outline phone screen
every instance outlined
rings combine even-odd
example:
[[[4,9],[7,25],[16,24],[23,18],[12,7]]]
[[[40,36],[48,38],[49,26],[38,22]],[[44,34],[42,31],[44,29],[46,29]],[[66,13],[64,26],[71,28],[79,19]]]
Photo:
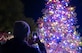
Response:
[[[35,34],[34,38],[36,39],[37,37]]]
[[[36,39],[37,37],[37,33],[35,31],[33,34],[33,38]]]

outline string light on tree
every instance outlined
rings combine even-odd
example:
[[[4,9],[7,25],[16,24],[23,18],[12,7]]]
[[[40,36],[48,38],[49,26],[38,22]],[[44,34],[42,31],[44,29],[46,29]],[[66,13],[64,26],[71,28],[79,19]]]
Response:
[[[38,33],[41,41],[42,42],[44,43],[46,47],[47,53],[79,53],[79,50],[82,48],[79,47],[81,43],[80,40],[80,35],[76,30],[77,26],[74,26],[76,22],[76,13],[74,11],[75,7],[72,7],[68,5],[70,1],[68,0],[47,0],[46,7],[45,6],[45,11],[43,12],[44,14],[43,18],[39,19],[38,20],[38,24],[39,28],[38,31],[39,29]]]

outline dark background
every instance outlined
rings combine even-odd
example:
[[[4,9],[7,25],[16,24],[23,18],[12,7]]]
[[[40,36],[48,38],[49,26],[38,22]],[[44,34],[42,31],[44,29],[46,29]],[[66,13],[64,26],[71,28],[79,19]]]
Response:
[[[43,8],[44,10],[45,6],[45,2],[46,4],[45,0],[22,0],[22,1],[24,5],[24,13],[26,17],[31,17],[35,19],[36,22],[38,18],[43,16],[42,11]],[[78,30],[81,34],[82,32],[82,0],[71,0],[70,5],[72,5],[76,7],[75,13],[76,12],[77,13],[77,17],[78,21],[77,20],[78,25],[80,25],[79,29]]]

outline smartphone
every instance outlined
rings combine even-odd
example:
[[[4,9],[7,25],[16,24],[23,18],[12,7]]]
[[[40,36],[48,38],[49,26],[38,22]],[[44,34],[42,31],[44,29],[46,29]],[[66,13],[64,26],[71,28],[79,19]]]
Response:
[[[33,37],[34,39],[38,38],[37,32],[33,32]]]

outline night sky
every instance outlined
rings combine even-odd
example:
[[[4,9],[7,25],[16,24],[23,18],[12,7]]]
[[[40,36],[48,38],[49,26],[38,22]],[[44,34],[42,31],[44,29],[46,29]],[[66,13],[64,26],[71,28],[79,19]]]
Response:
[[[41,13],[42,9],[46,8],[45,7],[45,1],[43,0],[22,0],[24,4],[24,12],[26,17],[31,17],[35,19],[36,20],[39,18],[37,17],[42,17],[42,11]]]
[[[46,8],[45,7],[45,0],[22,0],[22,1],[24,4],[24,13],[26,17],[31,17],[35,19],[36,20],[40,17],[42,17],[43,16],[42,11],[42,9]],[[71,0],[70,6],[71,5],[76,7],[75,13],[76,12],[77,13],[77,17],[78,21],[77,22],[79,26],[80,24],[80,28],[79,29],[82,34],[82,0]]]

